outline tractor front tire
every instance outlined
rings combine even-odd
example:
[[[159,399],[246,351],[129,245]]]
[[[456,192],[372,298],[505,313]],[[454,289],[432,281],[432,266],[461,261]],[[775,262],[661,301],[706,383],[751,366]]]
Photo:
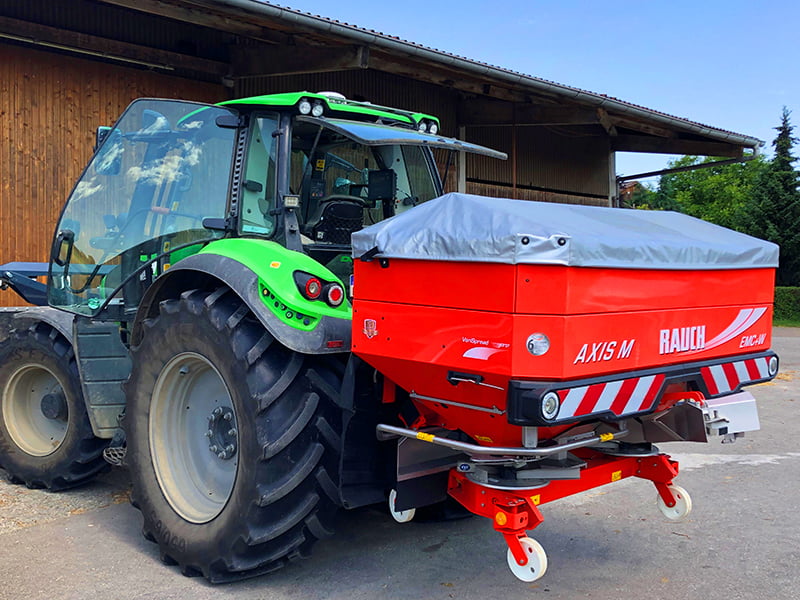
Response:
[[[102,452],[109,442],[94,436],[84,402],[74,351],[70,343],[57,331],[45,323],[36,323],[28,328],[13,332],[0,346],[0,463],[13,483],[23,483],[32,488],[46,488],[53,491],[63,490],[86,482],[108,466],[102,458]]]
[[[341,416],[332,399],[341,384],[338,374],[320,359],[295,353],[276,342],[232,291],[222,288],[211,291],[192,290],[160,303],[158,315],[145,321],[142,342],[132,349],[133,369],[126,387],[128,402],[123,424],[127,435],[129,465],[133,484],[132,503],[142,511],[144,536],[158,544],[163,562],[178,565],[184,575],[202,575],[215,584],[269,573],[296,558],[308,556],[315,540],[332,535],[332,523],[338,508],[338,488],[335,482],[338,470]]]

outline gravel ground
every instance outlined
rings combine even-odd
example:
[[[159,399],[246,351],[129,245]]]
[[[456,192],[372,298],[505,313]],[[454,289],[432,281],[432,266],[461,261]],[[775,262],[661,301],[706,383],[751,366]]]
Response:
[[[22,529],[82,514],[109,506],[128,502],[130,489],[127,474],[123,469],[110,469],[89,484],[66,492],[53,493],[8,483],[5,477],[0,482],[0,536]],[[0,474],[6,474],[0,468]]]

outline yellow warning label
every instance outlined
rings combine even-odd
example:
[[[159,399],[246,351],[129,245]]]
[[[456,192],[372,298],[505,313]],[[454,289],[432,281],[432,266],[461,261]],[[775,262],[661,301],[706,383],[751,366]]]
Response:
[[[433,442],[435,437],[434,435],[422,432],[418,432],[416,436],[417,439],[428,442]]]
[[[321,171],[325,169],[325,160],[323,159],[317,159],[316,162],[316,170],[317,170]]]
[[[616,472],[612,472],[611,479],[612,483],[613,482],[621,480],[622,476],[622,471],[614,471]]]
[[[540,504],[541,498],[539,494],[535,495],[530,497],[533,504],[538,506]]]
[[[281,264],[279,261],[274,261],[270,263],[270,267],[273,268],[280,268]]]
[[[614,439],[614,434],[612,433],[604,433],[599,436],[601,442],[605,442],[610,441]]]
[[[474,435],[475,439],[486,443],[491,443],[493,439],[487,436],[486,436]]]

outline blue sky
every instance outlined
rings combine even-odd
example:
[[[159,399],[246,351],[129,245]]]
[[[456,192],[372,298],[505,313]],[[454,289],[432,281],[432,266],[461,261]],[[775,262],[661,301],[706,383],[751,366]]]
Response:
[[[791,119],[800,137],[800,2],[785,0],[695,0],[647,1],[531,0],[516,2],[505,0],[444,2],[433,0],[402,0],[398,2],[366,2],[362,0],[282,0],[285,6],[335,19],[520,72],[607,95],[712,126],[760,138],[767,143],[763,150],[769,154],[783,105],[794,111]],[[617,173],[630,174],[666,167],[668,155],[618,154]]]

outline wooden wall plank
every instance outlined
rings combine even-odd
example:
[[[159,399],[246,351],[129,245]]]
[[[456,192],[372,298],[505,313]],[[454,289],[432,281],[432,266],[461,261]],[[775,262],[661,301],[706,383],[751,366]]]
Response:
[[[13,261],[46,261],[57,218],[74,184],[91,156],[95,130],[98,125],[111,125],[131,101],[138,97],[160,97],[213,102],[225,99],[227,94],[222,86],[201,82],[8,44],[0,43],[0,264]],[[0,306],[22,305],[21,300],[12,290],[0,291]]]

